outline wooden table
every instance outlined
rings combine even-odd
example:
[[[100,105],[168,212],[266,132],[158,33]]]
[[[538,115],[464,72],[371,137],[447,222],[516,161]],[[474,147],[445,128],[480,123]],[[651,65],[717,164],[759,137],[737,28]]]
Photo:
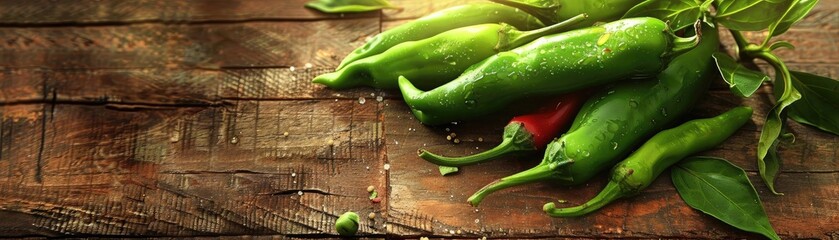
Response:
[[[542,204],[559,198],[578,204],[594,195],[604,183],[605,174],[585,186],[561,187],[538,183],[493,194],[477,209],[463,202],[471,193],[494,179],[528,168],[538,161],[538,155],[506,159],[462,169],[456,176],[440,177],[436,167],[416,157],[415,150],[424,146],[444,154],[469,154],[497,145],[502,128],[509,116],[499,115],[480,122],[469,122],[438,128],[424,127],[413,119],[397,92],[364,88],[338,92],[309,83],[314,76],[332,70],[346,54],[380,31],[463,1],[431,1],[393,0],[405,9],[363,14],[325,15],[302,8],[304,0],[82,1],[0,0],[0,195],[0,235],[7,237],[42,236],[143,236],[163,237],[210,236],[334,237],[333,221],[346,210],[362,214],[360,235],[373,238],[416,238],[420,236],[454,238],[589,238],[616,237],[663,238],[755,238],[687,207],[676,193],[666,173],[640,196],[616,202],[596,213],[577,219],[552,219],[541,213]],[[777,188],[787,195],[774,197],[756,175],[755,152],[759,127],[772,102],[768,85],[752,98],[742,99],[729,94],[725,86],[718,84],[689,117],[709,116],[741,103],[756,108],[755,118],[725,144],[704,154],[726,158],[749,171],[776,231],[784,238],[839,239],[839,138],[790,121],[797,142],[780,148],[784,164]],[[839,3],[835,0],[822,0],[810,16],[781,38],[794,43],[799,49],[778,52],[791,68],[838,78],[839,72]],[[384,201],[372,204],[365,188],[374,186]],[[459,135],[460,145],[445,141],[446,127]],[[726,45],[731,45],[730,35],[724,34]],[[368,213],[376,213],[374,220],[367,220]],[[748,35],[756,40],[760,33]]]

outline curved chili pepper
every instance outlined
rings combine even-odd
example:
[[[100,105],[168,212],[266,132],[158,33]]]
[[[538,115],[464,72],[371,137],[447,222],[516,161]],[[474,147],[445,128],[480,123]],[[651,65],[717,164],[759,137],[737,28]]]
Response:
[[[551,181],[565,185],[572,185],[584,183],[625,156],[648,136],[667,126],[691,109],[696,101],[706,92],[711,80],[708,76],[713,62],[711,56],[717,49],[719,41],[716,29],[706,26],[703,32],[703,41],[695,49],[677,57],[655,79],[623,83],[608,87],[590,98],[580,110],[569,131],[547,145],[543,160],[535,167],[490,183],[472,195],[467,201],[476,206],[488,195],[502,189],[537,181]]]
[[[549,97],[619,80],[656,74],[666,67],[671,58],[695,47],[700,37],[683,38],[675,36],[663,21],[653,18],[644,17],[618,20],[607,24],[543,37],[513,50],[499,53],[471,67],[455,80],[429,91],[418,90],[407,78],[400,77],[399,84],[404,99],[418,120],[427,125],[435,125],[479,117],[494,112],[526,97]]]
[[[408,41],[413,41],[427,38],[452,29],[487,23],[496,23],[503,22],[522,30],[528,30],[540,28],[546,26],[534,17],[516,8],[494,3],[473,3],[444,9],[383,32],[374,37],[364,45],[356,49],[343,59],[336,70],[340,70],[351,62],[381,53],[398,44]]]
[[[382,9],[388,9],[399,8],[394,6],[388,0],[314,0],[306,3],[304,6],[328,13],[351,13],[371,11]]]
[[[603,191],[589,201],[580,206],[565,208],[556,208],[553,202],[545,204],[543,208],[545,212],[554,217],[571,217],[584,215],[600,208],[617,199],[638,194],[642,190],[651,184],[665,169],[688,156],[711,148],[723,142],[749,120],[752,114],[752,109],[748,107],[738,107],[712,118],[693,120],[674,128],[663,131],[655,135],[630,156],[616,165],[612,171],[612,176]]]
[[[379,54],[355,61],[338,71],[321,75],[315,78],[312,82],[326,85],[331,88],[339,89],[363,85],[386,89],[394,89],[398,87],[397,82],[399,76],[409,77],[420,88],[429,89],[440,86],[449,80],[455,78],[470,66],[501,51],[505,51],[528,43],[539,37],[573,29],[568,27],[582,21],[587,17],[583,13],[566,21],[536,30],[526,31],[520,31],[507,24],[483,24],[453,29],[426,39],[401,43]]]
[[[609,22],[619,19],[630,9],[644,0],[587,0],[583,1],[579,0],[489,0],[494,2],[518,8],[536,17],[545,24],[555,23],[563,20],[575,15],[574,13],[587,13],[591,15],[591,18],[585,22],[580,24],[580,26],[589,26],[597,22]]]
[[[428,161],[435,164],[445,166],[464,166],[487,161],[511,152],[541,150],[554,138],[563,130],[567,129],[574,117],[577,111],[587,97],[587,91],[582,91],[562,96],[553,101],[535,113],[515,117],[509,122],[505,128],[502,142],[497,146],[489,150],[474,155],[461,157],[445,157],[434,154],[424,150],[419,150],[419,156]]]

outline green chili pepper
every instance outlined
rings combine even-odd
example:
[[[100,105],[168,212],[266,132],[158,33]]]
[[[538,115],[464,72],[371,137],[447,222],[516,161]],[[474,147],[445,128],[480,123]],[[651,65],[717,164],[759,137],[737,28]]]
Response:
[[[335,227],[336,230],[340,235],[347,236],[355,235],[359,227],[359,217],[356,213],[352,212],[347,212],[343,214],[336,220]]]
[[[753,110],[748,107],[738,107],[713,118],[693,120],[674,128],[663,131],[655,135],[625,160],[617,164],[612,171],[612,176],[603,191],[583,205],[567,208],[556,208],[553,202],[545,204],[543,208],[551,217],[567,217],[580,216],[596,210],[617,199],[637,194],[652,183],[658,175],[671,165],[688,156],[714,147],[724,141],[750,119]]]
[[[424,39],[452,29],[487,23],[496,23],[503,22],[511,25],[518,29],[525,30],[537,29],[545,26],[534,17],[516,8],[494,3],[473,3],[444,9],[383,32],[374,37],[364,45],[356,49],[344,58],[336,70],[340,70],[351,62],[381,53],[402,42]]]
[[[569,30],[568,26],[579,22],[586,18],[583,13],[564,22],[540,29],[523,32],[507,24],[483,24],[453,29],[426,39],[401,43],[380,54],[369,57],[350,63],[340,70],[316,77],[312,82],[323,84],[329,87],[338,89],[364,85],[385,89],[394,89],[398,87],[397,82],[400,75],[411,79],[420,88],[429,89],[439,86],[451,79],[455,78],[470,66],[491,56],[501,51],[506,51],[530,42],[539,37],[564,31]]]
[[[630,9],[644,0],[489,0],[491,1],[515,7],[527,12],[541,20],[544,24],[549,24],[563,21],[580,13],[588,13],[591,17],[586,22],[580,23],[580,26],[589,26],[597,22],[609,22],[619,19]]]
[[[468,201],[476,207],[484,197],[498,190],[531,182],[548,180],[565,185],[573,185],[586,182],[596,174],[609,167],[626,155],[649,136],[667,126],[691,109],[694,104],[707,90],[711,80],[708,76],[714,66],[711,56],[717,50],[719,43],[717,30],[706,25],[703,30],[703,41],[694,49],[677,57],[655,79],[622,83],[607,87],[591,97],[582,107],[568,132],[548,144],[542,162],[534,168],[501,179],[489,184],[471,196]]]
[[[671,58],[691,49],[697,45],[699,37],[683,38],[675,36],[663,21],[653,18],[633,18],[620,20],[599,26],[571,31],[544,37],[510,51],[499,53],[471,67],[458,78],[437,88],[425,92],[418,89],[406,78],[400,77],[399,86],[405,100],[418,120],[425,124],[434,125],[475,118],[497,111],[512,103],[528,97],[549,97],[619,80],[653,75],[663,70]]]
[[[305,7],[313,8],[322,12],[331,13],[351,13],[372,11],[389,8],[397,8],[388,1],[386,0],[315,0],[306,3]]]

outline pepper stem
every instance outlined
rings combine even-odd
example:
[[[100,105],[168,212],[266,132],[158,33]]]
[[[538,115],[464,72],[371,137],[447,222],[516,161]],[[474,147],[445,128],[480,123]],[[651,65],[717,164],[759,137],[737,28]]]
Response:
[[[497,146],[491,149],[474,155],[459,157],[445,157],[431,153],[423,149],[419,150],[419,156],[428,161],[435,164],[445,166],[459,167],[484,162],[498,157],[511,152],[520,151],[535,150],[533,138],[533,134],[527,130],[522,122],[512,122],[505,127],[503,141]]]
[[[556,208],[554,202],[547,203],[543,206],[543,210],[549,215],[553,217],[578,217],[592,212],[599,209],[613,201],[623,197],[624,194],[618,183],[610,181],[600,193],[584,204],[578,206],[565,208]]]
[[[555,3],[548,6],[540,6],[533,3],[535,1],[508,0],[490,0],[490,1],[498,3],[520,9],[534,16],[538,19],[544,24],[550,24],[558,22],[557,15],[557,11],[561,5]]]
[[[509,25],[505,24],[500,33],[500,39],[495,49],[498,51],[504,51],[521,46],[543,36],[554,34],[570,30],[579,23],[586,19],[589,15],[585,14],[579,14],[562,22],[558,23],[534,30],[522,32]]]
[[[483,199],[490,194],[499,190],[511,187],[534,182],[546,180],[555,177],[553,169],[557,167],[551,167],[551,164],[541,164],[532,168],[504,178],[495,181],[483,187],[467,199],[467,202],[473,206],[477,207]]]
[[[419,150],[419,156],[427,161],[437,165],[454,167],[458,167],[470,165],[488,161],[510,152],[519,150],[514,145],[512,139],[504,139],[499,145],[489,150],[477,154],[460,157],[447,157],[431,153],[424,149]]]
[[[667,53],[667,57],[674,57],[686,52],[694,48],[698,45],[702,38],[701,25],[701,20],[697,20],[694,24],[695,35],[690,37],[680,37],[676,35],[672,31],[668,26],[667,30],[666,30],[671,37],[673,37],[673,46],[669,52]]]

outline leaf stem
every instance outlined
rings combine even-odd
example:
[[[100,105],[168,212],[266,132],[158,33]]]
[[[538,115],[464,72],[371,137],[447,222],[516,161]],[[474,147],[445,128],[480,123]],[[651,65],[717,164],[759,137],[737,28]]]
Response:
[[[752,57],[764,60],[772,66],[776,71],[776,78],[775,83],[777,83],[777,78],[780,77],[781,78],[784,90],[782,94],[776,99],[783,99],[788,97],[790,93],[789,89],[792,88],[791,77],[789,70],[783,61],[781,60],[768,49],[762,49],[759,51],[748,51],[747,54]]]
[[[729,30],[733,37],[737,45],[737,48],[735,49],[735,53],[741,60],[749,56],[746,55],[742,53],[744,53],[748,45],[750,44],[742,33],[742,32],[734,30]]]

